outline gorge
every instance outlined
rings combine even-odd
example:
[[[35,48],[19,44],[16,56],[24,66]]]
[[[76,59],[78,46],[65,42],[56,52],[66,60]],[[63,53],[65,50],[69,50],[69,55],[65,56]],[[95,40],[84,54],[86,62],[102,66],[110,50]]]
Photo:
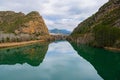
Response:
[[[120,0],[109,0],[108,2],[101,7],[98,11],[99,12],[97,12],[90,17],[79,24],[78,27],[75,28],[72,33],[70,37],[70,40],[76,42],[80,43],[81,44],[86,44],[91,45],[97,47],[111,47],[120,48],[120,14],[119,16],[120,10]]]
[[[91,6],[96,5],[97,0],[93,0],[94,2],[92,4],[87,2],[92,1],[92,0],[72,0],[68,0],[68,4],[63,0],[59,1],[59,4],[56,3],[58,0],[40,0],[41,1],[34,5],[30,5],[29,7],[25,8],[26,12],[25,13],[21,12],[9,11],[0,11],[0,80],[120,80],[120,0],[110,0],[101,7],[97,12],[80,23],[79,23],[81,19],[78,18],[84,8],[79,11],[77,3],[79,2],[82,4],[78,4],[82,7],[81,5],[86,6],[82,3],[86,2],[88,6],[90,4]],[[76,19],[79,24],[73,31],[69,31],[70,25],[76,23]],[[61,4],[60,4],[63,1],[62,5],[68,5],[69,2],[71,2],[70,6],[66,6],[63,8]],[[12,5],[13,6],[21,5],[21,1],[16,4]],[[28,0],[30,1],[23,6],[27,6],[32,0]],[[72,13],[69,14],[65,12],[66,10]],[[60,9],[61,12],[63,9],[63,13],[58,13]],[[68,26],[63,27],[63,23]],[[85,12],[90,12],[85,9]],[[86,16],[85,15],[80,17],[82,18]],[[36,3],[38,0],[32,2]],[[43,12],[38,11],[42,9]],[[76,13],[78,15],[71,15]],[[76,2],[76,4],[73,4],[74,1]],[[30,11],[33,10],[39,10],[37,11]],[[52,1],[52,4],[48,4]],[[0,4],[0,10],[2,8]],[[32,6],[34,8],[29,8]],[[72,12],[70,10],[74,9]],[[64,16],[63,14],[68,14]],[[72,6],[76,6],[75,8]],[[37,8],[34,7],[37,6]],[[57,6],[57,12],[56,8]],[[102,2],[98,0],[100,2]]]

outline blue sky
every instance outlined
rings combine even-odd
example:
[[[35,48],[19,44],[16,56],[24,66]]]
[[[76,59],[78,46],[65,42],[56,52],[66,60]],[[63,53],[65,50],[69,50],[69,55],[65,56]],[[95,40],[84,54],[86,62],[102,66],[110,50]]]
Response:
[[[12,10],[13,11],[18,12],[22,12],[27,14],[28,13],[32,11],[38,11],[43,17],[48,28],[51,29],[55,28],[62,29],[66,29],[71,31],[81,22],[96,12],[102,5],[108,1],[109,0],[0,0],[0,11]]]

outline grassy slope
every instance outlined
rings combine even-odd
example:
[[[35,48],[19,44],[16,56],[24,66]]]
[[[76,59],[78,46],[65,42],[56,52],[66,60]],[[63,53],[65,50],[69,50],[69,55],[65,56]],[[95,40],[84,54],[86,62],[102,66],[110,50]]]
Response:
[[[97,13],[90,17],[86,20],[80,24],[79,23],[78,27],[75,28],[71,35],[78,34],[82,34],[87,33],[92,31],[93,27],[102,26],[107,25],[105,26],[114,27],[116,26],[113,26],[116,20],[117,21],[120,17],[119,12],[120,14],[120,8],[118,8],[111,11],[112,12],[107,12],[104,16],[100,16],[102,17],[100,18],[96,21],[93,19],[95,19],[95,15],[98,15],[98,13]]]
[[[117,33],[115,34],[120,35],[120,26],[115,26],[117,20],[118,21],[120,18],[120,14],[119,16],[120,11],[120,7],[114,8],[112,8],[105,12],[104,9],[105,7],[106,9],[106,7],[111,5],[111,2],[109,2],[107,3],[103,6],[102,6],[98,12],[87,19],[78,25],[78,27],[74,29],[73,34],[72,32],[71,36],[76,37],[78,37],[82,35],[82,36],[87,33],[93,33],[94,36],[96,32],[95,33],[96,28],[100,28],[99,29],[101,28],[102,32],[106,32],[105,34],[107,34],[111,32],[112,32],[114,33],[110,33],[112,34],[108,36],[113,36],[112,38],[116,37],[115,35],[113,35],[116,30]],[[112,43],[112,47],[116,42],[115,41],[117,41],[120,39],[120,36],[117,36],[117,37],[116,40],[114,40],[114,43]],[[97,17],[98,17],[99,14],[101,16],[98,18]],[[102,33],[98,35],[99,36],[101,36]],[[105,38],[104,34],[103,37],[101,38]],[[106,42],[110,42],[108,41],[110,40],[106,41]],[[101,13],[106,12],[103,14]],[[107,28],[105,31],[106,26]],[[98,42],[101,40],[96,41]],[[97,18],[97,19],[96,21],[96,17]],[[117,28],[112,28],[115,27]],[[110,30],[112,31],[107,31]],[[102,9],[104,10],[101,10]]]
[[[0,28],[1,30],[6,32],[9,33],[14,32],[14,30],[20,27],[20,26],[23,22],[23,20],[24,16],[19,15],[21,14],[16,13],[14,14],[1,17],[3,18],[3,22],[0,24]]]

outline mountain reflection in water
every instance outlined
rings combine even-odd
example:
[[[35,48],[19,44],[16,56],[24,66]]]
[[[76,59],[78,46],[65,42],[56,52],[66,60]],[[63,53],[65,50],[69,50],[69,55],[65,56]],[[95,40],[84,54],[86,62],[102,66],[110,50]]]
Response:
[[[22,64],[27,63],[32,66],[39,66],[39,65],[43,60],[48,49],[48,43],[39,43],[41,44],[30,45],[32,46],[19,47],[15,48],[7,49],[0,50],[0,65],[7,64],[5,65],[9,65],[18,64],[16,63]]]
[[[49,48],[47,43],[41,44],[32,45],[24,47],[10,49],[0,50],[0,72],[3,72],[1,73],[0,74],[0,80],[38,80],[102,80],[101,76],[98,75],[97,72],[93,66],[87,61],[77,54],[77,53],[70,44],[69,42],[65,41],[57,41],[59,42],[54,42],[49,44]]]
[[[44,43],[36,44],[28,46],[14,48],[6,49],[1,49],[0,52],[0,80],[44,80],[104,80],[120,80],[120,53],[118,52],[113,52],[102,49],[90,47],[89,46],[81,45],[82,46],[72,43],[70,44],[69,42],[65,41],[57,41],[59,42],[48,43]]]
[[[100,76],[105,80],[120,80],[120,52],[116,52],[108,51],[103,49],[90,47],[88,46],[82,45],[78,45],[74,43],[71,43],[71,44],[76,51],[77,51],[79,55],[91,63],[97,71]]]

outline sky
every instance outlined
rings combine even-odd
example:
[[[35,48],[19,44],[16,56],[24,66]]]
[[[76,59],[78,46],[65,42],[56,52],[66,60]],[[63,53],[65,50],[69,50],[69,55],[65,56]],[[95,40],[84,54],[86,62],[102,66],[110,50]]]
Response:
[[[61,29],[65,29],[71,31],[81,22],[96,12],[97,12],[100,7],[107,2],[109,1],[107,0],[0,0],[0,11],[6,11],[10,10],[8,11],[22,12],[26,14],[32,11],[38,11],[43,18],[48,28],[48,29],[52,29],[56,28]]]

